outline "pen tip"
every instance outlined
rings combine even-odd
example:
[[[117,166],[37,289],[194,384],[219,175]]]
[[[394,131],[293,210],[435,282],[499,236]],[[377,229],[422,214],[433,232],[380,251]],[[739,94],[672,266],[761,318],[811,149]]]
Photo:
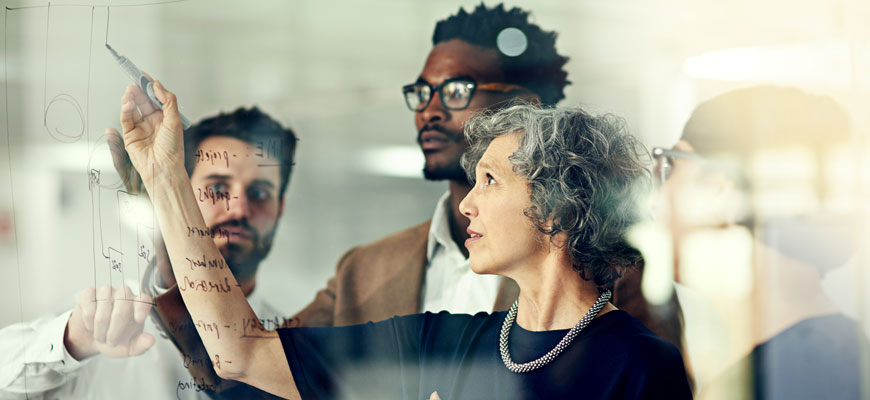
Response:
[[[106,42],[105,46],[112,54],[112,55],[116,57],[116,58],[119,57],[119,56],[115,50],[107,43]]]

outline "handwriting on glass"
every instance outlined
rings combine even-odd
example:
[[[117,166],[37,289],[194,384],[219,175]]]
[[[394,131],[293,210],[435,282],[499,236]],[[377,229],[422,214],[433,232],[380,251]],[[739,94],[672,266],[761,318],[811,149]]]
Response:
[[[203,333],[214,333],[217,339],[220,339],[220,331],[217,323],[213,322],[207,323],[202,320],[198,320],[195,325],[198,329],[199,334],[203,336]]]
[[[228,191],[216,191],[211,187],[207,187],[205,188],[197,188],[197,197],[200,202],[206,202],[210,201],[213,205],[219,202],[223,201],[226,205],[226,209],[229,210],[229,204],[230,196]]]
[[[138,256],[140,257],[147,262],[150,262],[150,249],[146,249],[145,245],[140,245],[139,248]]]
[[[200,291],[208,293],[229,293],[232,289],[232,285],[228,282],[228,278],[224,276],[223,281],[214,281],[202,279],[196,279],[192,280],[187,277],[189,276],[184,276],[184,282],[179,287],[181,291],[185,291],[189,290],[196,291]]]
[[[206,260],[205,255],[203,255],[202,259],[192,259],[186,256],[186,260],[188,261],[190,269],[192,270],[196,267],[206,268],[211,269],[222,269],[226,267],[226,263],[223,257],[219,257],[212,259]]]
[[[205,378],[199,378],[198,382],[196,378],[193,378],[189,381],[178,381],[176,391],[176,395],[180,400],[180,392],[187,390],[194,390],[197,392],[205,391],[216,392],[220,387],[221,382],[220,381],[215,384],[209,384],[205,382]]]
[[[217,162],[225,163],[226,167],[229,168],[229,154],[225,149],[224,151],[206,150],[198,149],[194,155],[196,162],[205,162],[209,163],[213,165]]]
[[[188,226],[188,237],[197,237],[201,238],[205,237],[216,238],[229,239],[230,233],[226,229],[216,228],[204,228],[200,227]]]
[[[247,154],[243,154],[244,158],[249,158],[253,157],[262,160],[281,160],[285,139],[268,139],[259,141],[253,143],[253,147],[248,146],[248,150]],[[240,158],[240,154],[231,153],[226,150],[204,149],[198,149],[194,154],[195,163],[208,163],[212,165],[219,164],[224,165],[229,169],[231,159],[236,158]],[[263,164],[260,166],[279,166],[280,164]]]

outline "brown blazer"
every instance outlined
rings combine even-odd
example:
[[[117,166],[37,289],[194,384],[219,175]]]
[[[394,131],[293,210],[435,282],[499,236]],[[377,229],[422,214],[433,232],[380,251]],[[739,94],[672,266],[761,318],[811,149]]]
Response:
[[[422,288],[427,264],[426,254],[430,220],[372,243],[352,248],[339,259],[334,277],[329,280],[326,288],[319,291],[313,302],[292,318],[290,326],[344,326],[384,320],[397,315],[417,314],[420,309]],[[504,277],[492,311],[506,311],[518,297],[519,289],[513,280]]]

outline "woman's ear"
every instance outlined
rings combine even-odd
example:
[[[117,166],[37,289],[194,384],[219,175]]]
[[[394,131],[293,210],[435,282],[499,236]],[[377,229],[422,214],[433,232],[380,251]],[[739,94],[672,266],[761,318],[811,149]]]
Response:
[[[562,231],[550,236],[550,241],[551,245],[558,249],[562,249],[566,247],[570,238],[566,232]]]
[[[547,220],[543,226],[547,236],[549,236],[549,241],[551,245],[558,249],[564,249],[567,245],[569,240],[569,236],[567,232],[563,231],[558,231],[554,227],[558,226],[558,222],[551,216]]]

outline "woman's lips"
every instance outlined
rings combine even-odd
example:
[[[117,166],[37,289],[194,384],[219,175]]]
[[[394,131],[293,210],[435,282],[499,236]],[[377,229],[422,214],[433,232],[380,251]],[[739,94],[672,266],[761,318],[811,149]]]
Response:
[[[471,236],[465,241],[465,245],[467,248],[470,244],[479,240],[483,237],[483,235],[479,233],[468,228],[467,233]]]

